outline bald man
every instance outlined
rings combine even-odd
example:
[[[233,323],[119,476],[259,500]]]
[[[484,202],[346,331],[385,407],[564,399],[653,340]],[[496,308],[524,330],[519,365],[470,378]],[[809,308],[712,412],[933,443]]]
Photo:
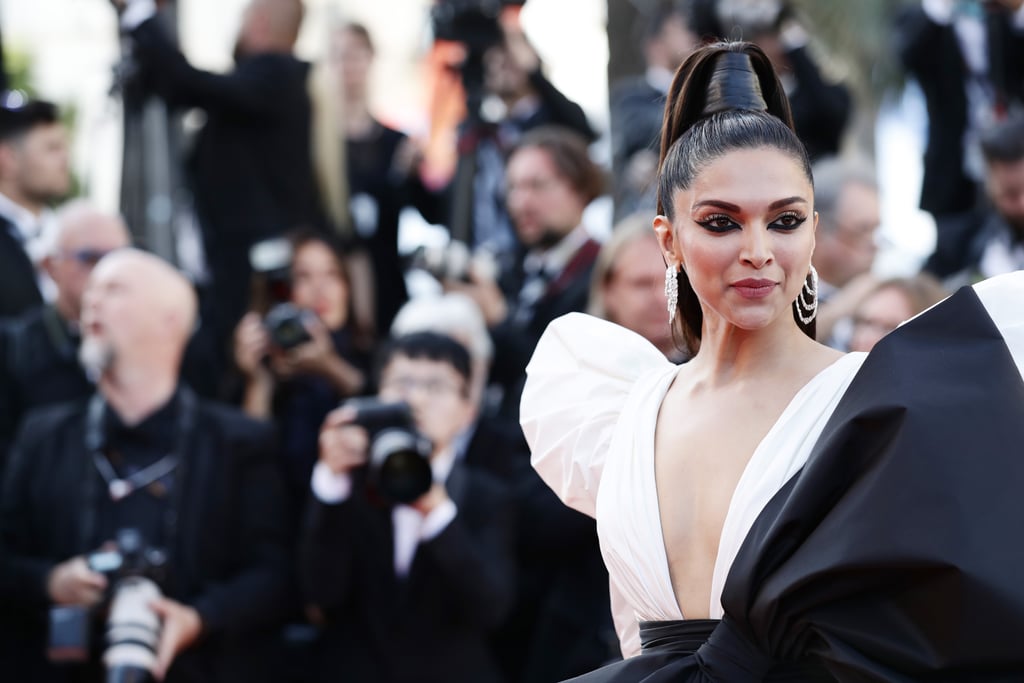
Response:
[[[97,391],[87,399],[44,409],[27,416],[13,444],[0,504],[0,671],[17,681],[102,681],[101,648],[92,648],[87,662],[57,667],[47,660],[46,617],[54,607],[88,609],[95,634],[104,632],[100,607],[116,585],[114,577],[91,569],[85,557],[131,529],[167,559],[155,577],[164,596],[148,604],[162,624],[153,660],[145,665],[158,679],[174,682],[270,680],[266,640],[286,606],[289,581],[288,522],[272,452],[273,437],[269,427],[225,406],[204,402],[178,381],[179,365],[197,312],[191,283],[154,255],[123,248],[102,258],[91,273],[82,301],[82,341],[79,356],[97,382]]]
[[[250,269],[247,250],[253,243],[299,226],[319,226],[324,224],[314,178],[311,148],[311,106],[307,86],[310,65],[292,55],[303,17],[302,0],[251,0],[243,14],[235,46],[235,69],[223,74],[195,70],[167,37],[152,0],[116,0],[114,4],[123,7],[120,24],[131,36],[140,63],[161,96],[172,106],[197,107],[205,111],[206,121],[196,140],[186,168],[212,279],[213,315],[223,338],[227,339],[248,303]]]
[[[33,408],[87,396],[93,389],[77,360],[79,341],[79,319],[82,295],[87,280],[96,262],[105,255],[129,244],[129,232],[120,216],[102,211],[84,200],[74,200],[56,211],[53,231],[43,242],[45,254],[40,265],[56,286],[56,300],[51,304],[40,304],[0,327],[0,474],[10,441],[22,417]]]

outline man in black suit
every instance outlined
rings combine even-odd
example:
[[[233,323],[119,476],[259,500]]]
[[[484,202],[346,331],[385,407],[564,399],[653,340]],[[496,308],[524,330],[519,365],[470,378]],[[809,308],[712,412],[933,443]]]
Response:
[[[324,615],[337,664],[325,673],[357,683],[453,682],[482,683],[502,680],[488,644],[488,636],[504,619],[513,599],[513,513],[509,493],[496,478],[456,456],[456,438],[471,421],[475,409],[470,396],[470,363],[468,351],[449,337],[423,331],[394,339],[382,353],[378,398],[385,402],[404,401],[410,405],[417,428],[430,442],[429,462],[434,484],[410,503],[389,502],[382,492],[386,486],[367,484],[368,433],[352,423],[356,411],[344,406],[329,415],[320,434],[321,455],[312,480],[314,498],[309,509],[300,564],[306,601]]]
[[[130,33],[136,56],[157,92],[171,105],[201,108],[207,119],[196,140],[187,170],[211,275],[215,308],[223,338],[227,338],[247,306],[250,278],[248,248],[256,242],[300,226],[315,227],[323,223],[313,170],[311,150],[311,104],[307,87],[310,65],[292,56],[303,15],[302,0],[251,0],[244,13],[235,49],[236,67],[225,75],[201,71],[191,66],[168,38],[151,0],[115,0],[115,5],[125,8],[121,16],[122,28]]]
[[[66,133],[53,104],[41,101],[26,101],[20,93],[4,93],[0,108],[0,293],[0,318],[19,314],[43,301],[42,276],[36,268],[44,225],[47,219],[48,205],[66,194],[70,186]]]
[[[149,605],[162,622],[153,662],[146,668],[170,682],[265,680],[261,628],[274,621],[287,597],[289,581],[286,521],[279,478],[272,463],[269,428],[227,408],[203,402],[178,382],[178,367],[195,318],[196,301],[190,284],[163,261],[144,253],[126,248],[103,258],[93,270],[83,301],[81,360],[98,378],[98,391],[87,401],[60,404],[27,417],[13,446],[0,505],[0,668],[11,681],[105,681],[99,663],[100,647],[94,647],[89,663],[57,667],[46,660],[46,617],[49,607],[95,607],[110,587],[108,577],[91,569],[84,558],[128,527],[138,532],[147,545],[164,550],[160,598]],[[102,620],[101,612],[93,610],[94,621]]]
[[[94,390],[77,359],[80,336],[79,322],[82,295],[93,266],[106,254],[129,245],[130,238],[122,217],[100,211],[84,200],[75,200],[57,210],[53,223],[52,238],[48,240],[41,266],[56,286],[56,298],[52,304],[42,304],[9,321],[0,332],[4,337],[3,353],[0,357],[0,446],[0,476],[3,471],[7,448],[22,417],[34,408],[88,396]]]
[[[505,389],[499,414],[518,425],[518,406],[527,363],[542,333],[550,321],[563,314],[586,309],[593,266],[600,246],[589,234],[582,222],[584,210],[590,202],[602,194],[605,188],[605,174],[589,157],[585,141],[567,129],[546,125],[528,132],[510,154],[506,171],[507,203],[518,241],[514,265],[501,274],[496,283],[476,273],[471,284],[447,282],[448,289],[465,292],[480,305],[495,345],[491,380]]]

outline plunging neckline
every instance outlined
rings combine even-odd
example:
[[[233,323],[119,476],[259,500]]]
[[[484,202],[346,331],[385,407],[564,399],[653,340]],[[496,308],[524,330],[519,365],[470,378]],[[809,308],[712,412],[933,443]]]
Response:
[[[718,548],[712,574],[711,599],[708,615],[712,619],[720,608],[713,603],[721,601],[720,591],[716,596],[714,579],[719,573],[719,566],[722,560],[722,540],[725,530],[729,524],[737,494],[742,489],[753,464],[763,458],[764,447],[790,419],[805,395],[824,377],[855,354],[844,354],[821,369],[806,382],[791,398],[767,432],[758,442],[743,468],[734,488],[718,539]],[[654,512],[657,520],[657,543],[659,556],[657,564],[662,579],[669,588],[678,619],[687,619],[682,610],[672,582],[669,561],[661,519],[661,512],[655,468],[655,440],[658,418],[669,389],[686,366],[683,364],[666,374],[657,403],[658,407],[649,426],[650,434],[650,459],[645,470],[650,478],[649,483],[654,494],[653,498]]]

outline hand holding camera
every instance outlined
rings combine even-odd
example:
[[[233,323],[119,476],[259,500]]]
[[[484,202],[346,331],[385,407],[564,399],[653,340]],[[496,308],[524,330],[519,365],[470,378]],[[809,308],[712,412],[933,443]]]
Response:
[[[384,402],[371,398],[351,399],[329,414],[322,427],[320,437],[320,459],[336,474],[348,474],[360,466],[368,465],[370,482],[383,497],[391,502],[410,505],[425,514],[448,498],[446,488],[434,482],[430,459],[432,448],[431,443],[416,430],[409,404]]]
[[[89,607],[96,605],[103,599],[108,583],[107,578],[101,573],[91,570],[84,556],[76,556],[58,565],[50,572],[47,583],[48,594],[55,605],[75,605]]]
[[[195,642],[201,633],[202,623],[197,611],[193,608],[164,597],[159,597],[148,605],[162,622],[162,630],[152,674],[157,681],[162,681],[175,657]]]

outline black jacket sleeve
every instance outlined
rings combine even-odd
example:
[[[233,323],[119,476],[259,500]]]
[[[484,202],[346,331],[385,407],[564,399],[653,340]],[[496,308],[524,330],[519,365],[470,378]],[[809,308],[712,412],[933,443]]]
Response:
[[[174,105],[229,111],[248,116],[282,116],[292,100],[280,96],[278,84],[289,81],[290,58],[274,55],[254,56],[242,61],[233,72],[222,74],[209,72],[194,68],[170,40],[159,22],[159,17],[153,17],[140,24],[132,33],[136,53],[157,86],[157,92]]]

